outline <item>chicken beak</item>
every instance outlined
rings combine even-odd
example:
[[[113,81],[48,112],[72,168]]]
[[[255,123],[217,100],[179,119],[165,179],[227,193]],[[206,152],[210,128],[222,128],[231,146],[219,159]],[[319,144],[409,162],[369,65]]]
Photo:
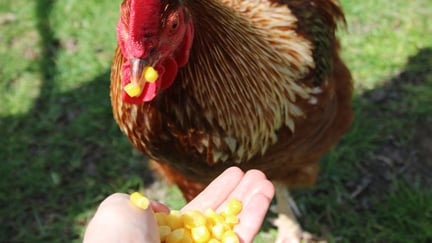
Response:
[[[134,83],[138,84],[140,81],[141,80],[144,68],[149,63],[147,59],[132,58],[130,59],[131,73],[131,82]]]
[[[129,96],[133,97],[137,97],[141,95],[143,89],[145,84],[145,80],[143,78],[143,73],[144,67],[150,62],[146,59],[132,58],[130,60],[131,73],[130,80],[132,82],[125,87],[125,91],[127,92]]]

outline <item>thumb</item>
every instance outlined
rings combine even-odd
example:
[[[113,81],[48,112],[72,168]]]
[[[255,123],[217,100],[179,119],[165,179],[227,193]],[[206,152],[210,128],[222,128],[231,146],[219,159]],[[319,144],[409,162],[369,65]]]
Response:
[[[129,195],[120,193],[115,193],[108,197],[101,203],[94,216],[87,227],[84,237],[84,243],[103,242],[109,243],[112,242],[141,242],[158,243],[160,242],[157,223],[153,214],[151,207],[147,207],[146,209],[140,208],[133,204],[129,198]]]

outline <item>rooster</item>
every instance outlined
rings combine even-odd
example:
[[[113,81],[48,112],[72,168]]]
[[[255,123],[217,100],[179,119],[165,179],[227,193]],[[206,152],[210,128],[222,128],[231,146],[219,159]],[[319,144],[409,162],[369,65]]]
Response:
[[[274,183],[276,190],[278,221],[278,242],[288,242],[305,236],[294,216],[288,189],[303,186],[313,185],[318,175],[320,158],[333,146],[348,129],[353,118],[351,106],[352,82],[350,73],[339,55],[339,43],[335,35],[337,24],[345,21],[338,0],[124,0],[120,8],[120,17],[116,30],[118,43],[112,65],[110,93],[114,117],[121,130],[129,139],[133,146],[147,155],[155,170],[178,186],[187,200],[191,200],[215,177],[230,166],[237,166],[244,170],[259,169]],[[152,67],[158,75],[151,83],[142,76],[146,67]],[[132,95],[124,89],[129,83],[139,87],[138,93]]]

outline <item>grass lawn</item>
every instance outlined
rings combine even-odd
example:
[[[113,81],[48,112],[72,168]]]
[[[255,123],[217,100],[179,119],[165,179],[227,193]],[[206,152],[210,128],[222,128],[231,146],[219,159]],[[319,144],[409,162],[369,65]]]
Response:
[[[154,183],[143,156],[135,151],[118,129],[112,117],[109,95],[109,71],[115,43],[115,29],[120,1],[115,2],[106,0],[68,1],[39,0],[35,1],[17,0],[0,2],[0,223],[0,242],[80,242],[84,228],[100,201],[113,192],[148,191],[174,208],[180,208],[184,202],[175,187],[166,187],[160,182]],[[322,172],[316,187],[295,191],[294,195],[303,214],[300,220],[305,229],[315,234],[328,238],[330,242],[432,242],[432,74],[432,5],[429,0],[405,1],[401,0],[365,1],[341,0],[346,13],[348,28],[339,32],[344,49],[344,56],[355,78],[356,95],[353,100],[356,118],[351,130],[338,145],[322,160]],[[255,242],[271,242],[276,232],[267,222]]]

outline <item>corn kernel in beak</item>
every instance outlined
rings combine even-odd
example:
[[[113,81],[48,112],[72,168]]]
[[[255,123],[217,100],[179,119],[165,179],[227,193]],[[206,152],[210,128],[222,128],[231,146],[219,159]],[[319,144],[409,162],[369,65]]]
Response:
[[[136,84],[131,83],[127,84],[124,88],[124,91],[131,97],[138,97],[141,93],[142,92],[140,87]]]
[[[146,66],[143,71],[144,75],[144,78],[146,81],[151,83],[156,81],[158,78],[158,74],[156,70],[152,67],[150,66]]]

